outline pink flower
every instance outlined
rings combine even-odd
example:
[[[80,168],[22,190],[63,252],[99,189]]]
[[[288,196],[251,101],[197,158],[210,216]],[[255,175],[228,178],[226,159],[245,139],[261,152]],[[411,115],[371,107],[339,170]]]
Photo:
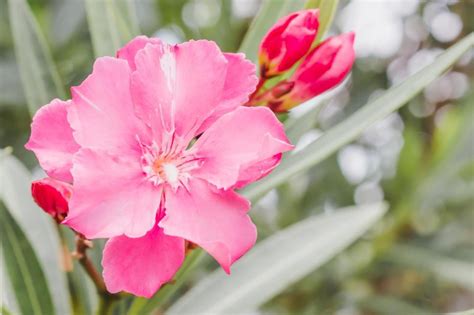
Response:
[[[33,182],[31,186],[31,190],[34,201],[47,213],[53,217],[58,222],[62,222],[68,213],[69,208],[68,206],[68,202],[72,194],[72,186],[67,183],[50,178],[45,178]]]
[[[265,36],[260,44],[259,57],[259,61],[262,77],[270,77],[280,74],[289,69],[308,52],[316,37],[319,25],[319,10],[314,9],[295,12],[280,19],[269,31]]]
[[[334,87],[342,82],[351,69],[355,58],[355,53],[353,47],[355,33],[351,32],[344,34],[329,38],[319,45],[308,54],[292,76],[286,81],[282,81],[263,97],[270,103],[270,107],[276,112],[286,111]]]
[[[72,100],[67,102],[56,100],[40,109],[34,118],[31,137],[26,147],[35,152],[43,168],[52,177],[73,183],[74,192],[69,205],[69,213],[64,223],[90,238],[109,238],[103,255],[104,278],[109,292],[125,291],[150,298],[164,282],[170,281],[184,260],[186,240],[199,245],[215,258],[228,273],[232,264],[252,247],[256,239],[256,229],[247,213],[251,204],[234,191],[268,174],[280,161],[282,153],[291,149],[282,126],[269,109],[242,107],[257,84],[254,66],[240,54],[222,53],[214,42],[199,40],[172,46],[155,39],[137,37],[118,52],[117,58],[101,57],[95,62],[92,74],[79,86],[72,88]]]

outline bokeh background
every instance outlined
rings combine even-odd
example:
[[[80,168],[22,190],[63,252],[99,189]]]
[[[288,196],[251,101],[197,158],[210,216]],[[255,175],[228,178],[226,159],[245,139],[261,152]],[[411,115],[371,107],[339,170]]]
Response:
[[[405,107],[367,129],[359,139],[311,170],[266,195],[253,209],[252,214],[259,228],[259,237],[263,238],[310,215],[332,211],[343,206],[386,200],[391,209],[370,233],[321,268],[269,302],[261,310],[261,314],[417,314],[449,312],[474,308],[474,95],[472,79],[474,74],[474,53],[471,48],[450,71],[432,83]],[[427,1],[405,0],[341,0],[330,34],[355,30],[357,60],[350,77],[328,102],[318,107],[306,106],[297,109],[289,116],[308,115],[312,121],[312,128],[295,141],[299,150],[371,99],[432,61],[438,54],[474,29],[474,0],[445,0]],[[142,33],[151,36],[157,36],[170,43],[176,43],[191,39],[205,38],[216,41],[224,51],[236,51],[259,5],[259,0],[136,0],[135,4]],[[66,86],[78,85],[91,70],[94,54],[88,29],[83,0],[29,0],[30,4],[51,49],[61,77]],[[30,116],[16,63],[6,0],[0,0],[0,148],[12,146],[14,155],[37,173],[35,157],[22,147],[29,136]],[[196,281],[217,266],[210,259],[200,271],[193,276]]]

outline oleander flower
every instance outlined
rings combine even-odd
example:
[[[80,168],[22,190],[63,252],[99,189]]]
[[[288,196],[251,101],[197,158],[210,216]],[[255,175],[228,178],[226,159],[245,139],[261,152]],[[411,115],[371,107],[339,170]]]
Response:
[[[319,9],[309,9],[292,13],[278,20],[266,34],[261,42],[259,50],[259,58],[260,70],[262,77],[271,77],[283,73],[289,69],[308,52],[316,37],[319,25]]]
[[[116,57],[101,57],[96,60],[92,73],[81,85],[72,88],[72,101],[55,100],[40,109],[33,119],[31,137],[26,147],[35,152],[42,167],[50,177],[73,184],[74,191],[70,200],[68,217],[62,222],[89,238],[109,238],[103,254],[104,279],[108,290],[113,293],[123,291],[150,298],[165,282],[171,280],[183,261],[186,241],[199,245],[217,260],[226,272],[230,272],[230,266],[255,244],[256,229],[247,213],[251,203],[234,191],[265,176],[279,164],[283,152],[291,149],[281,124],[267,107],[252,108],[242,106],[256,87],[255,67],[242,54],[222,53],[214,42],[202,40],[169,46],[158,39],[142,37],[136,38],[119,51]]]
[[[72,193],[72,186],[68,183],[50,178],[44,178],[32,182],[31,190],[34,201],[38,204],[38,206],[52,217],[58,222],[62,222],[68,213],[69,208],[68,204]]]

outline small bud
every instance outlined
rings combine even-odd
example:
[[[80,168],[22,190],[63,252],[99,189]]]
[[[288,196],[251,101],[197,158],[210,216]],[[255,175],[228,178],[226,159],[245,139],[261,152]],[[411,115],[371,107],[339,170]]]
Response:
[[[31,186],[31,190],[34,201],[47,213],[50,215],[59,223],[65,218],[69,210],[68,205],[69,200],[72,194],[72,187],[70,184],[50,178],[45,178],[33,182]]]
[[[319,25],[319,10],[314,9],[310,10],[304,10],[296,12],[282,18],[270,29],[261,42],[259,52],[259,62],[262,77],[267,78],[280,74],[289,69],[308,52],[316,36]]]
[[[289,80],[294,83],[293,89],[282,97],[279,104],[278,111],[288,110],[334,87],[342,82],[351,69],[355,58],[355,53],[353,47],[355,33],[351,32],[344,34],[329,38],[312,50],[305,58],[301,64]]]

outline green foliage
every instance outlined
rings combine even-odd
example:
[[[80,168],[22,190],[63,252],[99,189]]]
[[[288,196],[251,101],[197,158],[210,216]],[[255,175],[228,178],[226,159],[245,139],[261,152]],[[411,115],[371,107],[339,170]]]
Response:
[[[26,237],[22,242],[30,241],[30,245],[35,253],[40,265],[38,268],[43,270],[52,293],[54,291],[55,307],[56,313],[62,313],[66,312],[70,309],[65,276],[61,269],[59,253],[60,242],[54,221],[41,210],[33,201],[30,195],[30,189],[32,177],[29,171],[16,158],[12,156],[5,150],[1,150],[0,153],[0,184],[0,199],[14,220]]]
[[[9,0],[9,15],[15,46],[15,52],[24,90],[31,115],[33,115],[39,107],[50,102],[54,97],[65,98],[65,93],[61,81],[47,44],[44,37],[29,7],[25,0]]]
[[[349,117],[329,130],[321,137],[300,152],[287,156],[278,168],[263,180],[249,186],[243,192],[250,200],[256,200],[271,189],[283,183],[289,178],[315,165],[335,152],[344,145],[354,140],[365,129],[375,122],[385,117],[405,104],[431,82],[447,70],[467,51],[474,45],[474,33],[469,35],[438,57],[435,61],[400,84],[388,90],[375,100],[366,104]]]
[[[134,3],[129,0],[105,0],[101,1],[91,0],[86,0],[85,3],[89,27],[95,54],[97,57],[102,56],[114,56],[116,51],[131,39],[139,34],[140,32],[135,11]]]
[[[388,207],[383,204],[374,204],[337,210],[331,215],[323,214],[305,219],[285,229],[261,242],[235,265],[230,276],[226,275],[222,270],[215,271],[194,287],[168,310],[168,314],[206,313],[223,314],[242,312],[251,312],[293,283],[317,268],[341,251],[359,237],[381,217]]]
[[[4,204],[0,201],[0,225],[2,233],[2,242],[4,254],[4,262],[8,271],[9,277],[19,306],[23,314],[47,315],[51,315],[55,314],[54,308],[47,282],[45,276],[34,251],[24,233],[14,220],[7,210]]]

